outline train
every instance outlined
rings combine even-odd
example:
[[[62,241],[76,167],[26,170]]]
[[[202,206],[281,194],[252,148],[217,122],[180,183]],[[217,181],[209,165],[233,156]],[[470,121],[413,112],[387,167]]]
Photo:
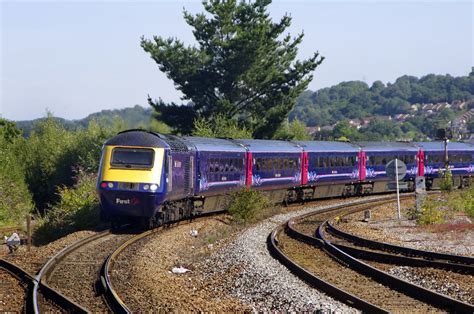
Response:
[[[287,203],[340,196],[344,197],[387,192],[389,179],[385,170],[386,163],[396,158],[403,161],[407,167],[403,188],[408,191],[415,190],[415,177],[424,176],[428,190],[439,188],[442,174],[445,168],[445,142],[348,142],[326,141],[291,141],[247,139],[210,138],[168,135],[137,129],[121,132],[104,143],[102,151],[97,183],[102,219],[117,224],[125,222],[136,222],[147,228],[161,225],[205,212],[223,209],[228,205],[230,192],[244,188],[259,190],[273,202]],[[457,188],[469,185],[474,174],[474,147],[473,143],[447,142],[447,151],[449,166],[453,176],[453,183]]]

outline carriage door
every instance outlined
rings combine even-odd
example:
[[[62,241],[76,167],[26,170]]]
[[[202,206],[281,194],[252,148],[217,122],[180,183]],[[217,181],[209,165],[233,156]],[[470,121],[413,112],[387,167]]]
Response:
[[[366,177],[366,155],[364,151],[359,151],[358,155],[359,163],[359,179],[360,181],[364,181]]]

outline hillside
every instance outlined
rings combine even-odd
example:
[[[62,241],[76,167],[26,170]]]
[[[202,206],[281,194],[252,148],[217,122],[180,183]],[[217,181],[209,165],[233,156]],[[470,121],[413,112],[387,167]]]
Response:
[[[76,120],[68,120],[55,117],[54,119],[68,130],[75,130],[79,128],[86,128],[92,120],[94,120],[105,125],[109,125],[118,122],[123,123],[126,128],[147,128],[149,125],[152,112],[152,108],[144,108],[138,105],[129,108],[110,110],[103,110],[99,112],[91,114],[82,119]],[[31,131],[36,123],[47,118],[38,119],[26,121],[16,121],[17,126],[23,130],[24,136],[28,137]]]
[[[333,131],[334,125],[344,120],[351,126],[363,130],[378,122],[383,121],[385,128],[397,129],[401,132],[384,134],[390,137],[398,138],[396,133],[404,134],[410,132],[412,136],[420,135],[428,137],[432,136],[437,128],[452,126],[465,133],[472,132],[472,115],[469,110],[474,108],[474,71],[468,76],[455,77],[448,75],[438,75],[430,74],[420,78],[405,75],[386,85],[379,81],[375,82],[370,86],[360,81],[343,82],[329,88],[324,88],[315,92],[307,91],[300,96],[294,109],[290,114],[290,120],[297,118],[317,132],[324,131]],[[382,130],[378,127],[373,133],[373,137]]]
[[[289,116],[290,121],[297,119],[307,124],[307,132],[319,139],[331,139],[343,137],[353,140],[403,140],[432,138],[438,128],[453,127],[458,138],[468,138],[474,131],[474,70],[469,76],[453,77],[449,75],[438,75],[430,74],[420,78],[405,75],[386,85],[379,81],[374,82],[371,86],[361,81],[343,82],[337,85],[314,92],[309,90],[302,93]],[[106,125],[119,121],[127,128],[149,128],[153,109],[136,106],[130,108],[111,110],[103,110],[79,120],[67,120],[60,118],[54,118],[68,130],[87,127],[92,119]],[[36,122],[43,119],[29,121],[18,121],[17,125],[24,131],[24,135],[28,136]]]

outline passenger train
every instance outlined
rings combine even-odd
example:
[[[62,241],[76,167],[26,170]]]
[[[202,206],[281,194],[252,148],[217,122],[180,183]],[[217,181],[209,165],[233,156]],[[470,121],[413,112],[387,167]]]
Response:
[[[148,228],[191,216],[197,213],[225,208],[231,191],[245,187],[262,191],[272,202],[291,202],[330,197],[361,195],[386,192],[388,179],[384,166],[391,160],[397,158],[407,164],[407,173],[403,180],[407,183],[407,190],[415,190],[415,176],[425,176],[427,188],[432,189],[439,187],[439,173],[445,166],[443,142],[364,142],[294,141],[208,138],[166,135],[140,130],[129,130],[120,133],[106,142],[103,147],[97,184],[97,190],[100,196],[102,218],[111,222],[139,221]],[[450,142],[448,146],[448,158],[455,186],[461,187],[469,184],[474,174],[474,144]]]

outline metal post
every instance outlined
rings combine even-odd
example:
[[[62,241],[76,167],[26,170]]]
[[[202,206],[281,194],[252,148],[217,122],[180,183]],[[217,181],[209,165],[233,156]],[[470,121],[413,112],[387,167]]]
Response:
[[[396,158],[395,161],[395,175],[396,181],[397,199],[397,212],[398,220],[402,219],[401,218],[400,213],[400,203],[399,186],[398,169],[398,158]]]
[[[29,253],[31,249],[31,215],[28,214],[26,218],[27,230],[27,249]]]
[[[448,154],[447,145],[448,138],[446,136],[444,139],[444,144],[445,160],[445,171],[447,171],[449,166]]]

